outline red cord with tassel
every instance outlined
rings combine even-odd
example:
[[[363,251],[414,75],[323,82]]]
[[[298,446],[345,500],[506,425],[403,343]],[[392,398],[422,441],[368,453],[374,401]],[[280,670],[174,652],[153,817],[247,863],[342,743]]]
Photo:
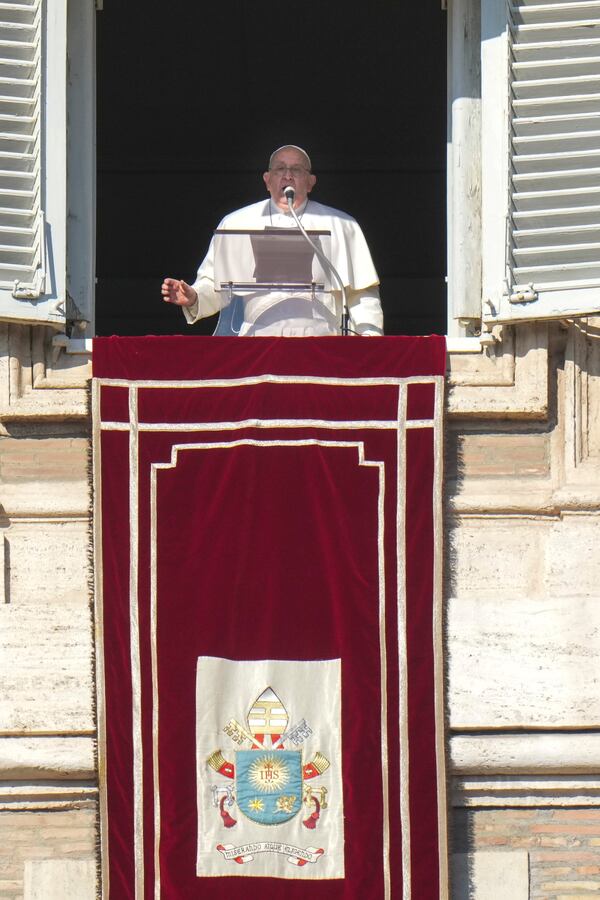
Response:
[[[315,805],[315,809],[307,819],[303,821],[303,825],[309,829],[315,829],[318,821],[320,817],[320,804],[316,796],[311,798]]]
[[[234,819],[224,808],[224,804],[227,798],[226,796],[223,796],[220,801],[219,807],[224,826],[227,828],[231,828],[237,824],[237,820]]]

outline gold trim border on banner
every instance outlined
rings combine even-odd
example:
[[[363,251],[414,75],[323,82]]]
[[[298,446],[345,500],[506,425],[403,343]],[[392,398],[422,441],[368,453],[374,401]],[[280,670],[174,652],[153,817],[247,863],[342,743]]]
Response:
[[[102,516],[94,510],[93,519],[94,565],[94,625],[97,723],[98,734],[97,741],[98,776],[99,782],[99,802],[100,884],[99,897],[108,897],[110,888],[109,866],[107,775],[106,740],[106,713],[104,689],[105,679],[104,654],[103,570],[102,537]],[[102,491],[101,458],[100,383],[93,380],[91,393],[92,411],[92,464],[93,494],[96,505],[100,506]]]
[[[398,717],[400,737],[400,802],[403,885],[402,890],[403,900],[410,900],[412,891],[410,811],[410,791],[408,708],[408,676],[406,618],[406,423],[408,392],[405,384],[400,384],[398,395],[398,411],[397,468],[396,477],[397,495],[396,516],[397,596],[398,674],[398,692],[399,704]]]
[[[100,497],[100,430],[130,430],[130,510],[137,513],[138,487],[137,453],[139,432],[156,431],[233,430],[244,427],[276,428],[291,427],[317,427],[335,429],[397,429],[399,449],[407,428],[434,428],[434,481],[437,491],[434,495],[434,606],[435,714],[438,804],[438,838],[440,861],[440,900],[447,900],[447,849],[442,622],[442,527],[441,514],[443,376],[412,376],[405,378],[331,378],[307,376],[268,376],[244,378],[175,382],[113,379],[94,379],[93,392],[94,423],[93,436],[96,460],[94,468],[94,486],[96,499]],[[338,386],[397,386],[400,395],[408,384],[433,383],[436,391],[434,418],[430,419],[401,421],[400,412],[396,422],[386,420],[348,421],[305,419],[269,420],[255,419],[234,423],[138,423],[137,393],[140,388],[160,388],[238,387],[265,383],[288,384],[318,384]],[[108,896],[109,885],[106,778],[106,724],[105,719],[102,623],[103,619],[101,553],[102,524],[96,515],[94,529],[96,570],[95,574],[97,623],[99,744],[102,868],[103,891]],[[134,817],[136,886],[134,900],[143,900],[143,799],[142,792],[143,750],[141,744],[141,721],[134,712],[134,754],[136,750],[135,731],[139,734],[139,757],[134,757]],[[122,386],[129,390],[129,422],[102,422],[100,418],[100,391],[105,386]],[[137,672],[132,671],[132,682],[137,685],[137,702],[141,704],[139,645],[137,611],[132,609],[132,666],[135,659]],[[135,527],[136,538],[131,540],[130,599],[132,606],[137,604],[137,574],[132,561],[137,558],[137,521]],[[389,845],[389,798],[384,797],[386,824],[384,828],[384,845],[387,836],[387,861],[386,900],[390,896]],[[405,777],[401,742],[401,799],[401,810],[407,806],[409,776]],[[291,443],[359,447],[362,442],[330,442],[307,439]],[[406,831],[403,826],[403,873],[410,872],[409,842],[405,841]],[[160,809],[158,774],[152,760],[155,804]],[[398,458],[398,506],[405,495]],[[404,878],[403,900],[411,900],[411,878]],[[158,724],[158,706],[156,701],[153,711],[153,729],[156,736]],[[381,575],[383,571],[383,541],[381,537],[378,549]],[[242,441],[259,445],[287,443],[274,441]],[[382,713],[386,737],[384,756],[387,761],[387,719]],[[384,467],[383,461],[365,461],[360,464]],[[156,661],[153,654],[153,692],[158,688],[155,684]],[[155,847],[155,867],[159,874],[158,843]],[[404,565],[398,544],[398,571]],[[153,570],[156,564],[154,541],[151,549]],[[155,900],[160,900],[160,883],[155,889]],[[170,464],[152,464],[152,468],[168,468]],[[387,699],[382,689],[382,712]],[[206,448],[221,446],[210,442]],[[383,594],[380,589],[380,615]],[[192,445],[184,445],[180,449],[191,449]]]
[[[434,488],[433,492],[434,568],[433,624],[434,672],[435,733],[436,746],[438,821],[438,831],[440,900],[449,900],[448,820],[446,764],[445,722],[444,622],[443,617],[443,563],[444,559],[443,530],[443,419],[445,382],[443,378],[438,377],[435,384],[434,429]]]
[[[387,702],[384,678],[386,667],[385,628],[385,580],[383,546],[383,504],[385,489],[384,462],[365,459],[363,441],[327,441],[319,439],[273,440],[262,440],[243,438],[235,441],[219,442],[201,442],[172,446],[170,463],[151,463],[151,544],[155,561],[157,513],[156,489],[158,471],[176,468],[179,454],[191,450],[232,449],[240,446],[279,447],[318,446],[328,448],[353,448],[357,450],[359,466],[372,467],[379,469],[378,508],[378,521],[379,629],[380,655],[382,662],[382,706],[381,723],[382,745],[381,749],[382,769],[382,802],[385,900],[391,898],[389,849],[390,845],[389,794],[387,779],[388,740],[387,733]],[[158,794],[155,798],[155,858],[157,865],[155,872],[155,900],[160,900],[160,870],[159,866],[160,820],[156,818],[156,812],[159,807],[160,799]],[[152,679],[153,689],[153,706],[158,712],[158,691],[156,647],[157,637],[155,630],[151,636],[153,667]],[[151,576],[153,591],[151,599],[151,622],[157,624],[156,571]],[[157,720],[153,738],[153,765],[156,773],[158,754],[158,724]],[[306,873],[298,878],[304,881],[335,880],[340,876],[329,876],[322,878],[317,874],[308,878]],[[221,873],[220,877],[239,877],[236,871]],[[158,779],[155,774],[155,788],[158,792]],[[254,877],[249,871],[245,877]],[[343,819],[343,801],[342,797],[342,823]],[[265,877],[263,873],[255,877]]]

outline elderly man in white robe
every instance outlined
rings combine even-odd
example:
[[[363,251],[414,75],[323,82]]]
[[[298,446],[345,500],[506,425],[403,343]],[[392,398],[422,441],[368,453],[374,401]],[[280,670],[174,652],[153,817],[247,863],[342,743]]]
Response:
[[[379,282],[366,241],[358,223],[347,213],[316,202],[309,196],[316,183],[309,156],[303,149],[294,145],[284,145],[271,155],[268,169],[262,176],[271,198],[240,209],[226,216],[219,225],[219,229],[234,230],[246,229],[297,228],[284,191],[291,186],[294,191],[293,208],[304,229],[331,232],[331,261],[344,285],[349,316],[349,333],[367,336],[383,334],[383,319],[378,288]],[[242,319],[235,330],[240,336],[320,336],[340,333],[343,309],[342,291],[334,289],[336,282],[332,282],[331,291],[326,293],[292,295],[274,302],[271,294],[254,295],[251,302],[244,303]],[[215,242],[214,237],[193,284],[169,277],[161,284],[163,301],[181,306],[188,323],[192,324],[201,318],[220,312],[227,300],[223,292],[215,289],[214,269],[215,257]]]

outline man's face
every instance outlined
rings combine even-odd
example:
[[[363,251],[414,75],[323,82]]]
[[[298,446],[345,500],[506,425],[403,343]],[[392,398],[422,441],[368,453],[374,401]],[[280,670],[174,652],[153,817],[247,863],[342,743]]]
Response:
[[[277,153],[272,161],[270,170],[264,173],[263,178],[266,186],[275,204],[283,210],[287,210],[288,204],[283,192],[287,186],[292,186],[295,190],[294,208],[298,208],[304,201],[316,183],[316,177],[309,172],[307,166],[307,161],[303,154],[292,148],[285,148]]]

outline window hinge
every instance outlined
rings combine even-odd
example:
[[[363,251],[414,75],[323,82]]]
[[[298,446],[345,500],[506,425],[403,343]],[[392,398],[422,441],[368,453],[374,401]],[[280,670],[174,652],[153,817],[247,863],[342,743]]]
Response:
[[[509,302],[513,304],[522,303],[529,303],[538,300],[538,293],[536,292],[532,283],[531,283],[525,288],[517,291],[509,295]]]

